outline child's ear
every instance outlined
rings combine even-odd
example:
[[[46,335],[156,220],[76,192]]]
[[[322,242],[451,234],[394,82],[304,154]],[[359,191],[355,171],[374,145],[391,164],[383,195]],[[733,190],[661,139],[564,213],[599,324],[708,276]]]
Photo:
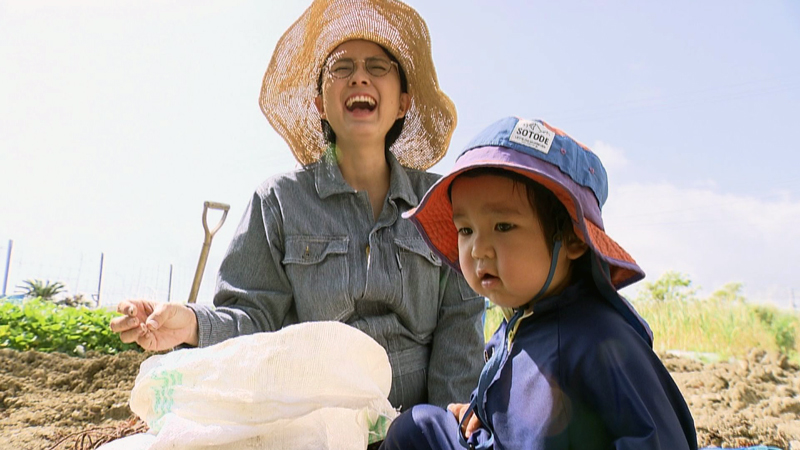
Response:
[[[563,247],[566,253],[567,258],[574,261],[581,257],[588,249],[588,245],[578,238],[573,236],[564,243]]]

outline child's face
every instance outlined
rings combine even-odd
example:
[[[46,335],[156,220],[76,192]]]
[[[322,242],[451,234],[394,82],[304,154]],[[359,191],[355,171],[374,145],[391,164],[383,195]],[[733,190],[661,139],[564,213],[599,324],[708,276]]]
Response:
[[[525,186],[510,179],[494,175],[481,175],[476,177],[459,177],[452,183],[451,196],[455,225],[458,231],[459,262],[466,280],[476,292],[488,298],[495,304],[505,307],[519,307],[529,302],[541,289],[547,278],[551,262],[547,241],[553,236],[544,236],[541,225],[528,200]],[[583,253],[575,254],[568,249],[562,249],[556,256],[559,260],[553,279],[547,291],[547,295],[561,292],[568,282],[569,265],[567,259],[575,259]]]

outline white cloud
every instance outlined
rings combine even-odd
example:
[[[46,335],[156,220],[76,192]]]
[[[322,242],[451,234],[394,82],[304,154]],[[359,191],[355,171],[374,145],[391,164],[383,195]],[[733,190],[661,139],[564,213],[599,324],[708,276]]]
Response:
[[[604,166],[607,172],[623,170],[630,164],[623,150],[615,147],[602,141],[595,141],[594,145],[591,148],[594,153],[598,155]]]
[[[639,73],[644,71],[645,67],[643,63],[639,62],[628,62],[627,67],[630,72]]]
[[[669,269],[688,274],[696,286],[702,287],[701,295],[707,295],[729,282],[742,282],[747,299],[756,302],[770,302],[785,307],[791,306],[791,293],[793,288],[800,291],[800,227],[795,226],[800,218],[800,202],[786,193],[776,193],[757,197],[726,194],[704,187],[681,187],[670,184],[630,183],[616,187],[611,193],[603,214],[607,232],[630,252],[648,274],[647,280],[652,281]]]
[[[695,180],[692,184],[692,188],[702,189],[713,190],[717,188],[718,184],[716,180],[710,179],[704,180]]]

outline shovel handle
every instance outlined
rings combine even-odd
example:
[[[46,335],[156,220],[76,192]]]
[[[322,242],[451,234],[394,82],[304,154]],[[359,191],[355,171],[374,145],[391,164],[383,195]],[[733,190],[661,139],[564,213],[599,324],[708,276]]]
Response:
[[[210,243],[211,239],[218,230],[220,229],[224,222],[231,206],[222,203],[205,201],[204,203],[203,218],[203,225],[205,233],[205,241]],[[209,228],[207,220],[207,213],[209,209],[222,210],[223,212],[218,224],[214,228],[210,229]]]
[[[203,220],[203,225],[205,236],[199,260],[188,300],[188,303],[195,303],[206,264],[209,252],[211,242],[213,237],[223,224],[230,208],[229,205],[223,203],[204,201]],[[207,213],[209,209],[214,209],[223,211],[222,217],[214,228],[209,229],[207,218]]]

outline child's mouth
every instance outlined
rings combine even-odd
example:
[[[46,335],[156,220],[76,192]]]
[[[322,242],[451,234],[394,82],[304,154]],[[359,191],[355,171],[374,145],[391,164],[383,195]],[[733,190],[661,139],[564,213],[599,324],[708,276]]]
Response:
[[[481,286],[485,288],[489,288],[493,286],[497,283],[499,282],[499,278],[496,276],[489,274],[484,274],[484,275],[480,277]]]

